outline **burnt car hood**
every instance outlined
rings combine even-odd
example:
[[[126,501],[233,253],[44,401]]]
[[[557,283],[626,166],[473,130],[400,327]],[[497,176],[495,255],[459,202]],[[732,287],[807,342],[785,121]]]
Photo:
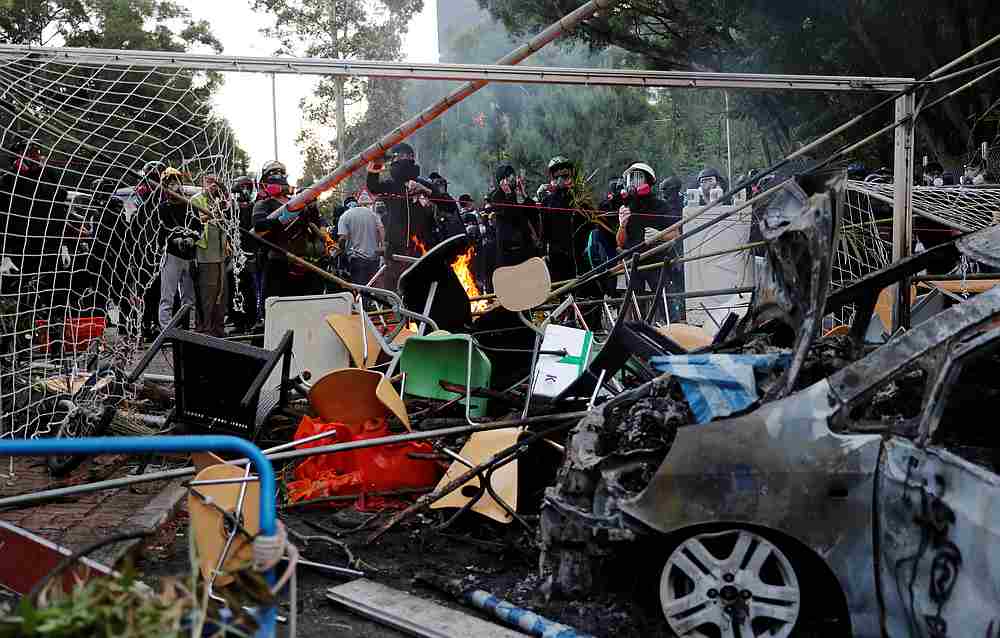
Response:
[[[1000,225],[995,225],[966,235],[957,240],[956,244],[959,251],[970,259],[985,264],[990,267],[1000,270]]]
[[[790,395],[811,346],[820,333],[832,273],[833,255],[840,208],[843,198],[843,179],[827,182],[825,189],[811,196],[794,180],[787,181],[768,203],[760,221],[760,230],[767,243],[767,259],[756,268],[755,290],[749,311],[740,326],[739,333],[743,337],[758,331],[777,331],[788,335],[782,345],[791,349],[792,359],[781,380],[770,388],[764,400],[771,401]]]
[[[804,539],[822,554],[843,541],[843,530],[868,526],[870,514],[871,479],[875,471],[881,439],[878,435],[838,435],[826,425],[833,412],[829,383],[822,381],[790,397],[767,405],[745,416],[679,429],[671,449],[647,487],[631,500],[621,502],[621,510],[654,530],[667,533],[682,525],[720,522],[720,515],[732,522],[741,521],[783,530],[809,530]]]

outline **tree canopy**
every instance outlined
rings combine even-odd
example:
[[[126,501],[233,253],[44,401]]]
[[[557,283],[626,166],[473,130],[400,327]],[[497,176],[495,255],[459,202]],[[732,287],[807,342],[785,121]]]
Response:
[[[662,70],[690,69],[737,72],[913,77],[918,78],[1000,32],[1000,15],[992,0],[961,0],[943,3],[926,0],[708,0],[627,0],[586,22],[573,36],[597,50],[615,46],[629,52],[631,64]],[[736,113],[754,118],[768,131],[771,142],[784,151],[837,125],[877,99],[874,95],[833,93],[764,95],[748,93],[733,102]],[[995,106],[1000,79],[992,78],[940,108],[920,115],[919,128],[921,147],[917,151],[944,160],[955,160],[996,135],[995,127],[986,132],[981,121]],[[577,7],[577,0],[477,0],[516,35],[534,32]],[[997,57],[986,52],[974,62]],[[887,159],[888,147],[884,146],[882,159]]]

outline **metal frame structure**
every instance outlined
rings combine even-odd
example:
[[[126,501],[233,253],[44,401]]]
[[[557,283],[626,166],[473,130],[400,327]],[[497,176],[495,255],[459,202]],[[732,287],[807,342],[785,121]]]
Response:
[[[29,55],[41,60],[96,64],[113,67],[150,66],[210,71],[350,77],[357,76],[404,79],[607,86],[630,86],[654,88],[800,90],[864,92],[895,92],[914,84],[914,78],[695,72],[519,66],[492,64],[453,64],[282,57],[259,57],[67,47],[37,48],[21,45],[2,44],[0,48],[0,60],[17,60]]]

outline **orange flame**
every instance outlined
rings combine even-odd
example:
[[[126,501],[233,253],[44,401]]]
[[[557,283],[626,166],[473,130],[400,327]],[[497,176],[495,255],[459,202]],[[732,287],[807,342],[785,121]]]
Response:
[[[427,253],[427,248],[425,244],[421,241],[419,237],[415,235],[411,235],[410,239],[412,244],[414,245],[421,256]]]
[[[474,247],[470,246],[464,253],[458,256],[451,266],[466,292],[470,298],[477,297],[481,295],[472,272],[471,266],[475,253]],[[485,300],[469,302],[473,313],[484,311],[489,303]]]

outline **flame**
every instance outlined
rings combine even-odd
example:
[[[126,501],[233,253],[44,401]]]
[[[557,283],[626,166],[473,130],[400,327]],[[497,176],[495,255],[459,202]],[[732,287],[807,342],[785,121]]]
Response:
[[[413,246],[414,245],[421,256],[427,253],[427,248],[425,244],[415,235],[411,235],[410,240]]]
[[[475,253],[474,247],[470,246],[466,251],[458,256],[451,266],[466,292],[470,298],[477,297],[481,295],[472,272],[471,266]],[[473,313],[484,311],[488,304],[488,300],[470,301],[470,306]]]

